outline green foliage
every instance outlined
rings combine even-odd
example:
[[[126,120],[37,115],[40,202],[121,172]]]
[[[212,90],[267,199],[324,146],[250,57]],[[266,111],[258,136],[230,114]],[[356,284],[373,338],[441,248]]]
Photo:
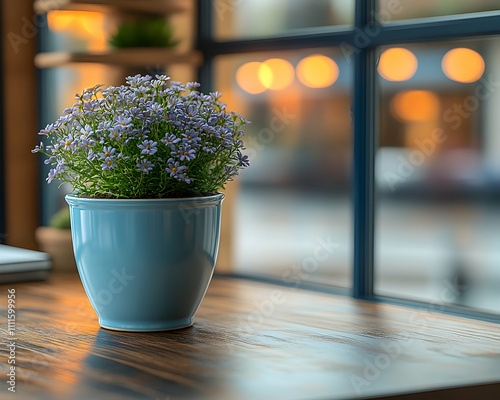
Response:
[[[49,222],[49,226],[56,229],[70,229],[70,212],[68,207],[65,207],[59,211],[51,218]]]
[[[170,24],[167,20],[160,18],[149,18],[131,22],[127,22],[120,25],[117,32],[109,39],[109,44],[116,48],[143,47],[174,47],[179,41],[172,39],[173,30]]]

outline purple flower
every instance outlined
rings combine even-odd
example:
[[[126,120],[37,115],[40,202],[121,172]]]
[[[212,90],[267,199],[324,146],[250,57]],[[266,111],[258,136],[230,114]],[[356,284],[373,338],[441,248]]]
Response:
[[[198,114],[198,109],[193,105],[189,105],[187,111],[187,116],[191,118],[194,117],[196,117]]]
[[[186,145],[179,148],[178,153],[180,157],[179,157],[181,161],[189,161],[195,159],[196,155],[196,150],[191,148],[191,146],[187,145]]]
[[[44,129],[40,130],[39,135],[47,135],[51,134],[54,130],[55,128],[54,124],[48,124]]]
[[[139,171],[147,174],[153,169],[154,165],[153,163],[147,160],[143,159],[140,160],[140,161],[136,163],[136,165]]]
[[[163,112],[163,108],[160,104],[156,102],[152,102],[149,107],[150,110],[156,113],[159,113]]]
[[[207,122],[208,124],[208,125],[212,126],[216,124],[218,121],[218,116],[216,115],[210,115]]]
[[[143,119],[144,118],[144,114],[142,112],[140,108],[136,107],[133,107],[128,110],[128,114],[132,117],[139,119]]]
[[[136,137],[143,138],[147,138],[150,132],[149,130],[135,129],[133,131],[132,129],[132,134],[136,136]]]
[[[249,165],[249,160],[247,155],[243,155],[239,149],[237,152],[237,153],[239,164],[244,167],[248,167],[250,164]]]
[[[100,108],[99,107],[99,103],[95,101],[88,101],[84,103],[84,114],[89,115],[94,113],[96,109]]]
[[[226,140],[231,140],[232,138],[232,133],[230,129],[226,127],[222,127],[217,133],[216,136]]]
[[[140,144],[139,143],[138,148],[141,149],[141,154],[154,155],[157,151],[157,143],[152,140],[145,140]]]
[[[50,169],[48,175],[48,177],[46,179],[48,183],[50,183],[56,178],[57,174],[58,174],[56,169]]]
[[[50,183],[56,178],[63,173],[65,168],[64,166],[65,165],[60,162],[58,162],[57,166],[49,171],[47,179],[47,182]]]
[[[125,117],[121,115],[119,115],[115,120],[115,127],[119,127],[122,129],[126,129],[132,127],[132,118],[128,117]]]
[[[104,152],[98,153],[99,158],[105,160],[108,158],[109,158],[113,157],[116,151],[114,148],[110,147],[105,147],[104,146],[103,151]]]
[[[191,146],[192,147],[199,147],[199,146],[198,142],[202,140],[199,136],[198,132],[197,132],[193,130],[188,130],[187,132],[183,133],[182,134],[182,140],[183,144],[186,144]]]
[[[65,138],[60,141],[60,144],[64,146],[65,149],[73,149],[78,142],[71,133],[68,137]]]
[[[223,95],[219,92],[218,91],[214,92],[211,92],[210,95],[214,100],[220,99],[219,98]]]
[[[44,161],[45,166],[46,165],[50,164],[54,164],[58,161],[56,161],[56,157],[54,156],[50,156],[49,158]]]
[[[105,131],[107,131],[111,130],[112,126],[112,123],[108,121],[106,122],[100,122],[98,126],[98,130],[97,131],[101,133]]]
[[[84,148],[89,147],[94,145],[95,143],[92,139],[88,139],[86,138],[79,142],[80,147]]]
[[[124,156],[123,153],[119,153],[116,158],[116,161],[125,161],[130,159],[130,157],[128,156]]]
[[[168,134],[165,139],[162,139],[161,142],[170,147],[172,151],[176,151],[176,144],[180,142],[182,140],[179,138],[174,134]]]
[[[43,152],[51,169],[47,180],[59,179],[73,183],[74,189],[90,194],[98,188],[107,188],[120,197],[134,195],[142,197],[177,180],[183,184],[190,184],[193,193],[215,192],[223,186],[224,182],[249,165],[248,156],[244,155],[241,127],[248,122],[238,114],[226,111],[226,105],[221,102],[221,93],[215,92],[205,95],[198,91],[199,84],[194,82],[183,84],[171,81],[165,76],[154,77],[138,75],[126,78],[126,85],[106,88],[99,96],[99,87],[86,89],[77,96],[75,106],[66,109],[61,117],[39,132],[48,136],[46,149],[42,145],[34,147],[33,152]],[[130,191],[125,187],[135,178],[144,177],[136,190]],[[101,176],[89,170],[100,167],[104,171]],[[145,179],[144,175],[152,171],[152,179]],[[195,179],[187,175],[196,175]]]
[[[187,89],[191,89],[200,87],[201,86],[200,83],[196,82],[189,82],[185,84],[185,88]]]
[[[86,124],[85,127],[80,129],[81,137],[82,139],[89,138],[94,132],[90,126],[91,125]]]
[[[117,165],[111,157],[107,157],[103,163],[101,165],[103,171],[111,169],[116,167]]]
[[[237,167],[233,165],[226,165],[224,169],[225,169],[226,173],[226,177],[229,178],[235,175],[238,175]]]
[[[167,162],[169,166],[164,169],[170,174],[170,176],[176,179],[181,181],[185,181],[186,178],[184,172],[187,168],[186,166],[181,166],[179,162],[175,162],[171,157]]]
[[[32,153],[36,153],[42,151],[44,149],[44,145],[43,142],[40,142],[40,145],[36,145],[34,149],[31,150]]]
[[[152,77],[148,75],[142,76],[139,74],[136,75],[127,77],[126,80],[127,84],[132,87],[137,87],[148,83],[152,78]]]
[[[108,135],[109,138],[112,139],[118,139],[120,138],[122,133],[122,129],[118,127],[114,127],[110,129],[110,133]]]

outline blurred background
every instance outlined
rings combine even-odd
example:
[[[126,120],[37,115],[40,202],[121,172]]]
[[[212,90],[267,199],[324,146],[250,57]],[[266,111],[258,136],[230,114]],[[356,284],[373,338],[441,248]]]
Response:
[[[228,107],[252,121],[245,134],[251,166],[228,187],[218,271],[273,278],[285,283],[305,282],[351,288],[353,256],[352,153],[353,52],[347,47],[318,47],[265,52],[234,52],[206,60],[197,49],[197,1],[39,1],[34,3],[39,20],[34,59],[38,72],[37,129],[56,119],[73,102],[73,94],[97,83],[120,85],[128,74],[165,72],[177,81],[196,81],[203,63],[211,62],[210,76],[200,83],[205,87],[220,91]],[[500,37],[489,37],[455,41],[412,44],[377,48],[377,93],[378,147],[376,159],[375,291],[380,295],[471,307],[500,314],[500,103]],[[297,35],[353,29],[354,0],[217,0],[212,3],[213,38],[218,41],[258,40],[292,34]],[[497,0],[429,0],[392,2],[379,0],[379,23],[410,23],[417,18],[433,18],[470,13],[497,13],[500,7]],[[63,195],[72,188],[57,189],[57,185],[44,185],[46,168],[41,162],[39,225],[46,225],[63,204]],[[326,242],[334,248],[327,259],[310,261],[319,245]],[[30,137],[32,148],[37,142],[35,129]]]

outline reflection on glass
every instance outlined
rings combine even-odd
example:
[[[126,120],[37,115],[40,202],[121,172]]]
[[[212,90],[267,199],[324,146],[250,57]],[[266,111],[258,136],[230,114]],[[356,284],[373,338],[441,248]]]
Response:
[[[343,25],[352,25],[354,17],[354,0],[266,0],[224,0],[213,2],[213,7],[215,34],[216,40],[229,40],[241,38],[251,38],[271,36],[290,33],[298,29],[316,28]]]
[[[399,0],[378,0],[378,7],[377,20],[381,23],[388,23],[392,21],[441,16],[476,12],[495,11],[500,10],[500,4],[498,0],[477,0],[473,1],[469,0]]]
[[[500,124],[500,38],[492,38],[485,40],[450,42],[405,46],[418,60],[418,68],[412,77],[401,82],[391,81],[379,77],[380,145],[376,160],[377,209],[376,232],[376,290],[378,294],[417,299],[442,304],[458,304],[500,313],[500,136],[498,131]],[[377,51],[382,54],[388,49],[382,48]]]
[[[233,264],[238,272],[276,276],[286,282],[317,282],[350,287],[352,251],[352,226],[350,191],[351,141],[350,93],[352,84],[352,64],[340,51],[317,49],[314,53],[303,51],[221,56],[216,60],[215,87],[223,93],[222,99],[227,105],[253,122],[246,130],[246,143],[252,166],[240,174],[236,183],[237,204],[232,215],[235,241],[235,259]]]

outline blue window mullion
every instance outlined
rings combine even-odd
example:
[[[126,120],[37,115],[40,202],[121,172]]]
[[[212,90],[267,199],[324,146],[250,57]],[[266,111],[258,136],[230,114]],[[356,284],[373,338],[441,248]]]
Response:
[[[353,272],[353,296],[359,298],[368,298],[373,296],[374,286],[373,280],[374,269],[374,164],[376,140],[375,139],[375,49],[370,46],[362,48],[356,48],[354,55],[354,95],[353,104],[354,138],[353,149],[354,155],[353,184],[354,222],[354,249]],[[367,26],[374,24],[375,10],[375,0],[356,0],[355,26],[357,31],[365,31]]]

